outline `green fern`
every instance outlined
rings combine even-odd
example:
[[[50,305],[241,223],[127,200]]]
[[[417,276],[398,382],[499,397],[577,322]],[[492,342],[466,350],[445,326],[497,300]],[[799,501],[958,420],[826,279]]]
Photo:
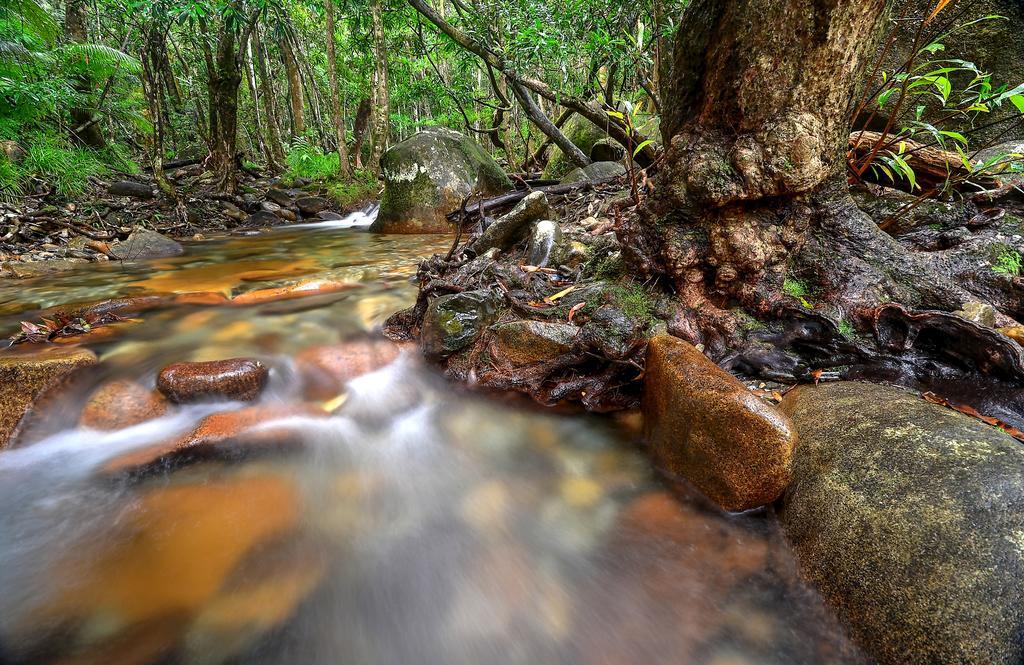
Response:
[[[70,43],[56,49],[56,55],[69,65],[84,65],[88,70],[108,69],[106,70],[118,69],[129,74],[141,74],[141,64],[138,59],[117,49],[102,44],[84,43]]]

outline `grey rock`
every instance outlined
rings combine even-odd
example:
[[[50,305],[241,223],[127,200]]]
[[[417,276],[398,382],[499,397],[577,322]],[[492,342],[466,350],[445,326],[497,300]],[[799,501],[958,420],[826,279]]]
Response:
[[[571,351],[580,333],[580,328],[570,324],[544,322],[528,320],[521,320],[492,326],[494,335],[491,354],[516,366],[528,365],[553,359]]]
[[[281,208],[274,214],[281,219],[289,222],[293,222],[297,221],[298,217],[296,213],[292,210],[285,208]]]
[[[316,215],[318,218],[324,221],[339,221],[345,218],[344,216],[334,211],[322,211]]]
[[[280,205],[270,201],[265,201],[259,206],[262,210],[273,214],[278,215],[282,208]]]
[[[612,162],[616,162],[625,158],[625,150],[615,141],[608,139],[603,139],[596,142],[591,149],[589,154],[590,158],[593,162],[602,162],[607,161]]]
[[[121,260],[131,260],[178,256],[184,254],[184,247],[179,243],[155,231],[138,227],[128,237],[125,241],[111,246],[111,253],[114,258]]]
[[[152,199],[155,194],[152,186],[148,184],[138,183],[130,181],[119,181],[109,185],[108,194],[112,196],[121,196],[140,199]]]
[[[604,305],[599,308],[590,316],[590,320],[583,326],[581,339],[584,343],[597,352],[613,359],[621,359],[626,357],[641,333],[642,323],[631,318],[620,309],[609,305]]]
[[[1024,445],[995,428],[896,388],[860,383],[837,383],[797,388],[789,393],[781,406],[796,426],[799,441],[794,453],[792,482],[783,497],[779,516],[805,576],[815,583],[860,644],[880,663],[1020,663],[1024,657]]]
[[[286,191],[279,188],[272,188],[267,191],[266,198],[276,204],[285,208],[290,207],[294,204],[294,197]]]
[[[279,224],[282,218],[279,215],[260,210],[247,217],[246,224],[250,226],[265,227],[275,226]]]
[[[527,264],[539,267],[546,267],[552,263],[557,263],[557,257],[563,238],[562,230],[556,222],[549,220],[543,220],[533,224],[530,235],[527,253]]]
[[[994,327],[996,324],[998,312],[991,304],[972,301],[963,304],[960,310],[953,313],[975,323],[988,327]]]
[[[624,166],[617,162],[594,162],[583,168],[577,168],[569,172],[561,181],[563,183],[596,182],[603,182],[626,174],[626,170]]]
[[[314,196],[308,196],[296,199],[295,204],[303,216],[309,217],[314,216],[330,207],[330,202],[325,198]]]
[[[497,302],[493,295],[486,291],[469,291],[439,297],[430,303],[426,312],[421,332],[421,343],[424,353],[427,357],[435,360],[446,357],[467,346],[476,340],[486,327],[492,323],[497,313]]]
[[[512,189],[512,183],[504,172],[479,144],[457,132],[442,128],[432,128],[420,132],[390,148],[382,155],[381,166],[385,188],[378,217],[369,230],[382,233],[447,233],[454,230],[446,218],[447,214],[458,209],[464,198],[471,195],[493,196]]]
[[[498,219],[486,229],[474,243],[472,249],[478,254],[482,254],[492,248],[507,250],[525,235],[527,226],[530,222],[551,216],[551,210],[545,192],[536,191],[528,195],[517,204],[510,212]]]

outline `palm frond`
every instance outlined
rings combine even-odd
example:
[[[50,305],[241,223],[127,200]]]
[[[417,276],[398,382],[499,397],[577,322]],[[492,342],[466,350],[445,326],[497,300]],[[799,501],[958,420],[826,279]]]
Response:
[[[57,23],[43,5],[36,0],[4,0],[0,5],[0,16],[6,16],[22,23],[25,29],[34,33],[47,42],[53,42],[59,34],[60,29]]]
[[[99,66],[118,67],[126,73],[137,74],[141,72],[141,64],[138,59],[117,49],[102,44],[84,43],[70,43],[58,47],[57,54],[67,62],[78,62],[85,63],[91,66]]]

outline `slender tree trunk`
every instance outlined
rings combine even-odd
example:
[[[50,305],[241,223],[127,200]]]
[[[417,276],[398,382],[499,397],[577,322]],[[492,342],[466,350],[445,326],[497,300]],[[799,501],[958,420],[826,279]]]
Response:
[[[289,98],[292,121],[292,133],[293,137],[303,136],[306,128],[305,124],[303,91],[298,63],[289,39],[281,39],[280,45],[287,77]]]
[[[147,103],[147,109],[153,125],[153,133],[149,141],[150,163],[152,168],[154,180],[160,190],[167,195],[177,199],[177,193],[173,185],[166,177],[163,166],[164,140],[164,121],[163,96],[160,84],[160,62],[166,48],[165,35],[158,26],[148,26],[143,33],[143,48],[141,54],[143,93]]]
[[[381,156],[388,146],[390,139],[390,111],[388,83],[387,53],[382,10],[382,0],[371,0],[370,6],[371,12],[374,60],[375,67],[373,84],[373,148],[370,161],[370,167],[374,169],[378,168]]]
[[[328,70],[330,82],[332,119],[334,127],[339,159],[339,175],[348,178],[351,172],[346,142],[346,134],[339,91],[339,85],[336,60],[334,8],[332,0],[326,0],[325,6],[327,35],[327,48]]]
[[[90,147],[101,148],[106,145],[106,140],[93,111],[87,108],[81,108],[75,107],[70,110],[73,138]],[[87,0],[67,0],[65,6],[65,30],[68,41],[76,43],[84,43],[88,42],[87,19]],[[94,88],[94,83],[90,76],[84,74],[76,77],[74,84],[75,89],[80,93],[88,93]]]
[[[370,98],[363,98],[358,105],[354,121],[352,154],[356,168],[362,168],[363,164],[362,159],[363,146],[366,138],[370,120],[372,106]]]
[[[272,156],[264,138],[265,134],[263,127],[264,122],[261,116],[260,100],[253,61],[252,45],[251,40],[246,46],[243,62],[248,89],[252,101],[255,135],[255,142],[260,152],[270,165],[272,161]],[[253,142],[250,134],[250,142]]]
[[[265,115],[266,140],[269,150],[268,162],[273,170],[278,171],[284,170],[285,156],[277,111],[277,103],[271,79],[268,72],[267,61],[264,48],[258,27],[252,31],[251,37],[258,81]]]

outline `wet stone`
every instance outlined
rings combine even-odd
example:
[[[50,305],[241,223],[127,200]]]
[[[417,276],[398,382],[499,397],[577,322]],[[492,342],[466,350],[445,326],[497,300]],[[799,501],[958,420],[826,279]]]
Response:
[[[526,230],[531,222],[551,216],[551,209],[546,194],[542,192],[533,192],[520,201],[510,212],[496,220],[493,224],[489,225],[482,235],[474,242],[472,249],[479,255],[493,248],[507,250],[526,235]]]
[[[990,304],[972,301],[964,304],[955,314],[975,323],[988,327],[995,327],[997,319],[997,310]]]
[[[162,416],[167,412],[168,404],[164,396],[133,381],[123,380],[116,380],[102,386],[93,393],[82,412],[79,423],[82,426],[100,430],[116,430],[128,427]]]
[[[110,250],[113,257],[119,260],[132,260],[178,256],[184,254],[184,247],[179,243],[157,232],[148,229],[138,228],[130,234],[125,241],[111,246]]]
[[[461,293],[438,297],[430,304],[425,315],[421,333],[421,344],[426,357],[433,359],[444,358],[467,346],[476,340],[482,332],[494,319],[497,313],[497,304],[493,295],[486,291],[468,291]]]
[[[282,207],[291,207],[294,203],[293,197],[287,192],[278,188],[272,188],[267,191],[266,198],[270,201]]]
[[[307,196],[296,199],[295,204],[303,216],[309,217],[314,216],[330,207],[330,202],[325,198],[314,196]]]
[[[557,254],[563,235],[561,228],[556,222],[549,220],[542,220],[533,225],[530,235],[527,253],[527,264],[539,267],[545,267],[557,262]]]
[[[303,350],[295,356],[295,365],[304,383],[304,393],[309,399],[327,400],[337,396],[343,389],[345,384],[350,380],[378,369],[395,360],[401,351],[398,345],[386,340],[354,340],[340,344],[311,347]]]
[[[492,356],[518,366],[527,365],[553,359],[571,351],[581,331],[575,325],[524,320],[496,325],[492,329],[494,336],[492,344]]]
[[[610,358],[619,359],[626,357],[633,348],[641,333],[642,323],[633,319],[617,308],[605,305],[599,308],[592,314],[589,320],[582,328],[581,339],[584,344],[598,352]]]
[[[790,467],[796,435],[789,418],[751,393],[741,382],[717,366],[693,346],[682,340],[667,335],[653,338],[648,344],[643,402],[646,437],[659,464],[668,471],[684,477],[718,505],[729,511],[743,511],[770,503],[780,496],[790,481]]]
[[[176,403],[185,403],[216,399],[251,401],[261,393],[267,382],[269,371],[263,364],[256,360],[241,358],[203,362],[187,362],[173,364],[164,368],[158,375],[157,387],[167,398]]]
[[[994,427],[893,387],[846,382],[800,387],[788,393],[781,406],[796,426],[800,440],[793,457],[793,481],[785,494],[778,514],[805,576],[817,586],[859,642],[879,663],[1024,663],[1024,503],[1024,445]]]

